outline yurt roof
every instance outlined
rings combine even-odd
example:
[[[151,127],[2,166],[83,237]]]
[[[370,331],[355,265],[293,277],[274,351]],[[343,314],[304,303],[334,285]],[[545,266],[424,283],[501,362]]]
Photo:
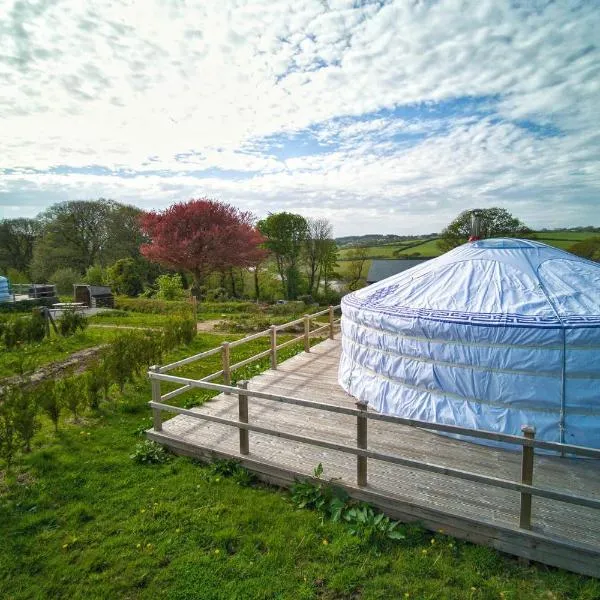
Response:
[[[405,317],[414,317],[450,322],[467,322],[539,327],[586,326],[600,326],[600,265],[551,246],[532,240],[498,238],[482,240],[462,245],[437,258],[348,295],[344,299],[344,303],[359,308]]]

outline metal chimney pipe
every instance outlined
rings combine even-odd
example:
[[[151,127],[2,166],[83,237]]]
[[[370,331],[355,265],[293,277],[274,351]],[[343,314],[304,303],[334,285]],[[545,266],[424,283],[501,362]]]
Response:
[[[481,239],[481,212],[479,209],[471,210],[471,234],[469,238],[469,242],[473,242]]]

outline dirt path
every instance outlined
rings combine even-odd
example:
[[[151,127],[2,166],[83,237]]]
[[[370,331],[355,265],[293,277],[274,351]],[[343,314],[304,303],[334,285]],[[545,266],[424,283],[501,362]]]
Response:
[[[22,377],[18,375],[3,379],[0,382],[2,385],[20,383],[35,384],[47,379],[55,379],[62,376],[66,372],[78,373],[82,372],[97,358],[99,354],[106,346],[106,344],[88,348],[72,353],[68,358],[42,366],[35,370],[32,374]]]
[[[197,332],[213,332],[216,325],[222,321],[220,320],[208,320],[204,321],[197,322]]]

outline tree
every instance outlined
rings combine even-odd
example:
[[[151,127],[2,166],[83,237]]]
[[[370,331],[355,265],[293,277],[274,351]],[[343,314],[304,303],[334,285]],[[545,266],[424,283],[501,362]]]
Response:
[[[124,258],[117,261],[107,269],[106,276],[107,282],[117,294],[122,294],[133,297],[137,296],[143,292],[145,279],[143,265],[141,264],[143,259]]]
[[[266,239],[264,246],[274,255],[286,299],[296,299],[298,292],[298,282],[299,276],[298,265],[308,234],[308,224],[304,216],[285,212],[271,214],[258,223],[258,229]]]
[[[576,243],[569,248],[569,252],[590,260],[600,261],[600,237],[594,237]]]
[[[180,300],[185,298],[185,289],[184,291],[181,275],[177,274],[170,275],[168,274],[162,274],[157,279],[158,288],[157,298],[164,300]]]
[[[503,208],[479,209],[481,232],[480,238],[505,237],[527,236],[531,231],[526,225]],[[467,242],[471,233],[471,218],[472,210],[465,210],[443,230],[437,243],[439,248],[445,252]]]
[[[326,241],[322,250],[319,266],[319,271],[316,286],[316,291],[318,292],[321,279],[323,280],[325,294],[327,294],[329,290],[329,283],[332,276],[334,275],[335,269],[338,265],[337,260],[338,251],[336,242],[332,239]]]
[[[79,283],[81,278],[75,270],[71,268],[60,268],[51,275],[48,279],[49,282],[55,285],[59,294],[67,295],[68,294],[73,294],[74,290],[73,286],[78,283]]]
[[[363,278],[363,273],[366,262],[368,258],[368,247],[354,247],[348,253],[349,260],[348,277],[347,275],[348,286],[351,291],[357,289],[361,286],[361,281]]]
[[[43,227],[43,232],[34,245],[31,269],[35,278],[43,280],[59,268],[72,268],[82,275],[88,267],[97,264],[104,266],[120,258],[139,256],[139,246],[144,239],[141,233],[138,220],[141,213],[139,209],[102,198],[98,200],[82,201],[69,201],[53,205],[38,217]]]
[[[322,265],[330,240],[331,242],[333,227],[326,218],[315,219],[309,218],[307,221],[306,262],[306,267],[308,282],[307,294],[311,295],[318,292],[320,278],[319,273],[322,269]]]
[[[9,269],[14,269],[20,272],[27,272],[29,268],[33,255],[33,250],[34,244],[41,232],[41,225],[39,221],[33,219],[19,218],[17,219],[8,219],[0,220],[0,270],[5,272]]]
[[[142,231],[147,235],[150,241],[141,246],[141,254],[148,259],[176,270],[188,270],[194,277],[196,288],[200,287],[207,276],[214,271],[224,271],[231,267],[248,267],[254,265],[259,258],[266,253],[261,246],[264,240],[254,225],[251,213],[242,211],[230,205],[207,199],[197,199],[173,205],[162,212],[151,212],[144,215],[141,220]]]

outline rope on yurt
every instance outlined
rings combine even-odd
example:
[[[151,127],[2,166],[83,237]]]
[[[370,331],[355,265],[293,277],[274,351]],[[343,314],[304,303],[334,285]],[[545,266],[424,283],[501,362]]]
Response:
[[[560,405],[559,422],[559,442],[565,444],[566,401],[566,326],[543,283],[539,273],[539,267],[542,263],[535,268],[526,253],[523,253],[533,271],[537,274],[537,278],[540,288],[549,304],[556,317],[561,324],[562,336],[562,354],[561,377]],[[560,456],[564,456],[563,452]]]

